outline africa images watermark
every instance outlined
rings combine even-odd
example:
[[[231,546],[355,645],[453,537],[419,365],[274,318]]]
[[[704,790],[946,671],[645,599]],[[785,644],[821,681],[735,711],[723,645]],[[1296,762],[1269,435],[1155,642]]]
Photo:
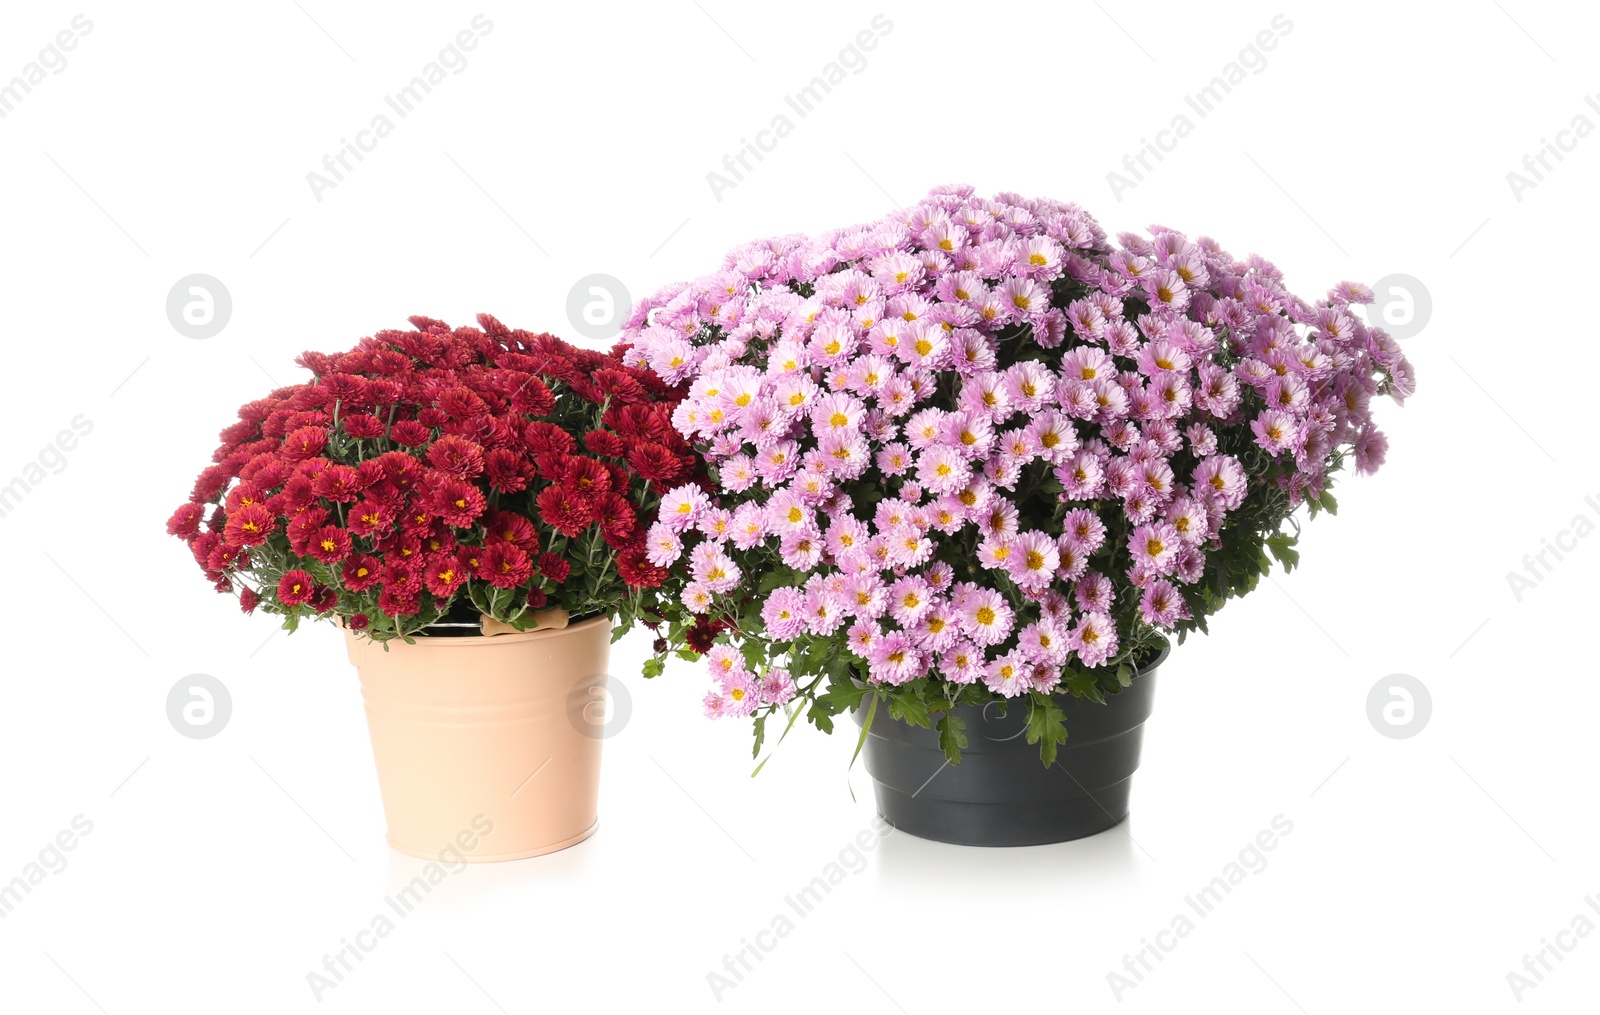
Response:
[[[403,888],[383,900],[387,910],[375,913],[366,927],[353,935],[354,940],[341,937],[340,948],[324,956],[321,971],[311,969],[305,977],[315,999],[322,1002],[326,992],[340,985],[359,963],[397,928],[396,919],[404,920],[447,876],[462,873],[469,865],[465,855],[474,852],[494,828],[493,821],[481,813],[471,819],[470,828],[463,830],[440,850],[438,860],[426,862],[421,874],[414,878]]]
[[[492,32],[494,25],[484,14],[472,17],[469,29],[462,29],[421,71],[394,94],[383,96],[383,102],[400,119],[405,119],[440,85],[450,76],[462,74],[468,66],[466,52],[475,49],[482,38]],[[380,141],[394,131],[395,123],[386,112],[381,111],[372,117],[368,127],[356,132],[354,140],[340,137],[340,149],[323,157],[321,172],[314,170],[307,173],[307,180],[314,198],[320,203],[325,191],[336,188],[353,171],[352,158],[358,163],[377,148]]]
[[[1282,839],[1293,831],[1293,822],[1279,814],[1237,853],[1237,859],[1227,863],[1216,877],[1191,896],[1185,896],[1183,901],[1189,910],[1202,919],[1211,915],[1225,898],[1250,875],[1262,873],[1268,865],[1266,854],[1276,848]],[[1168,927],[1154,934],[1154,940],[1140,938],[1140,949],[1123,957],[1122,969],[1108,971],[1106,978],[1116,1000],[1120,1002],[1126,992],[1138,986],[1148,973],[1196,929],[1197,925],[1184,910],[1180,910],[1170,919]]]
[[[726,992],[738,986],[749,972],[797,928],[797,923],[790,918],[791,911],[799,920],[809,916],[821,902],[850,875],[859,875],[867,868],[867,856],[894,828],[880,816],[875,816],[870,824],[857,833],[838,853],[837,858],[826,863],[819,874],[793,894],[784,898],[786,910],[781,909],[770,918],[768,927],[755,933],[753,939],[741,938],[739,949],[723,958],[722,971],[708,971],[706,979],[715,999],[720,1002]]]
[[[0,887],[0,920],[9,917],[16,907],[52,874],[60,874],[68,865],[66,854],[76,848],[82,837],[89,835],[94,829],[93,823],[82,814],[78,814],[39,851],[36,859],[26,864],[19,875]]]
[[[65,53],[76,48],[80,40],[92,32],[94,25],[84,14],[77,14],[70,20],[68,28],[63,29],[40,51],[35,59],[27,63],[17,75],[0,86],[0,120],[9,116],[35,88],[48,80],[47,75],[59,75],[68,67],[68,61]]]
[[[814,77],[793,95],[783,95],[783,103],[801,119],[813,112],[832,91],[846,80],[846,72],[856,76],[866,69],[868,62],[865,52],[876,48],[880,40],[891,32],[895,25],[882,13],[873,16],[867,28],[861,29],[847,46]],[[753,140],[742,136],[739,140],[742,147],[722,158],[722,172],[708,171],[706,178],[716,201],[720,202],[724,191],[734,189],[753,169],[750,158],[759,163],[776,148],[779,141],[794,130],[796,124],[783,110],[772,117],[768,126],[756,132]]]
[[[1523,155],[1522,171],[1508,171],[1506,178],[1515,199],[1521,203],[1524,192],[1535,188],[1571,153],[1576,149],[1579,142],[1595,131],[1595,123],[1582,111],[1570,119],[1569,126],[1556,132],[1554,139],[1540,137],[1540,147],[1534,153]],[[1596,115],[1600,117],[1600,96],[1585,94],[1582,100]]]
[[[1279,13],[1240,51],[1237,58],[1224,66],[1221,71],[1193,95],[1185,95],[1183,102],[1202,120],[1216,109],[1231,92],[1251,75],[1259,75],[1269,66],[1266,52],[1275,49],[1282,38],[1290,34],[1294,26],[1287,16]],[[1140,137],[1141,148],[1122,159],[1122,173],[1114,169],[1107,173],[1107,181],[1116,200],[1120,203],[1124,191],[1135,188],[1154,168],[1151,159],[1158,163],[1177,148],[1179,141],[1195,130],[1195,123],[1181,110],[1166,128],[1156,132],[1154,140]]]
[[[1581,940],[1595,932],[1596,924],[1587,913],[1580,911],[1570,919],[1568,927],[1556,933],[1554,942],[1545,937],[1540,938],[1541,949],[1523,956],[1522,971],[1513,970],[1506,973],[1506,979],[1515,999],[1520,1003],[1525,993],[1538,987],[1555,967],[1555,963],[1564,962],[1566,957],[1576,949]],[[1583,901],[1591,911],[1600,915],[1600,898],[1588,894]]]
[[[1525,555],[1522,560],[1523,572],[1507,571],[1506,579],[1516,602],[1521,603],[1525,592],[1533,589],[1552,573],[1555,565],[1564,559],[1564,554],[1577,551],[1580,541],[1596,531],[1597,523],[1589,514],[1581,511],[1573,517],[1569,526],[1557,532],[1553,538],[1541,537],[1542,548],[1536,552]],[[1585,505],[1600,518],[1600,499],[1592,495],[1585,498]]]
[[[93,431],[94,424],[85,414],[79,414],[70,421],[70,429],[62,429],[38,454],[35,459],[26,463],[18,475],[7,482],[0,479],[0,518],[5,518],[15,511],[26,497],[51,475],[58,475],[68,467],[68,454],[77,447],[80,439]]]

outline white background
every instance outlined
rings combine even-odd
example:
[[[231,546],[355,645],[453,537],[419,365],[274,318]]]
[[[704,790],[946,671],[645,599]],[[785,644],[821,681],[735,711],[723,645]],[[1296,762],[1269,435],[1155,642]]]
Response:
[[[1595,10],[1558,4],[908,4],[419,4],[270,0],[261,4],[9,5],[0,34],[0,81],[20,71],[81,10],[94,29],[0,124],[0,289],[6,298],[0,484],[23,471],[78,413],[95,428],[1,524],[6,648],[0,702],[0,881],[16,876],[79,813],[94,830],[0,925],[0,1008],[20,1012],[753,1010],[927,1013],[990,1006],[1077,1011],[1574,1011],[1600,989],[1600,933],[1584,940],[1519,1004],[1505,977],[1600,895],[1593,730],[1597,538],[1588,537],[1518,602],[1506,577],[1581,514],[1600,522],[1593,435],[1593,244],[1600,138],[1587,137],[1519,202],[1505,174],[1590,107]],[[574,850],[454,875],[320,1003],[305,978],[422,865],[387,849],[356,679],[331,626],[286,636],[213,594],[163,525],[239,404],[301,376],[291,359],[304,348],[340,349],[415,312],[464,323],[482,309],[514,325],[571,334],[566,296],[580,276],[606,272],[638,294],[711,269],[736,241],[869,220],[951,181],[1079,201],[1113,232],[1159,222],[1275,259],[1300,294],[1404,272],[1432,292],[1432,320],[1405,343],[1420,380],[1413,402],[1381,412],[1394,449],[1380,474],[1340,484],[1341,513],[1307,529],[1301,569],[1229,608],[1164,667],[1129,824],[1083,842],[1015,850],[965,850],[894,834],[719,1003],[706,979],[873,819],[869,780],[846,767],[854,738],[798,730],[753,781],[745,725],[700,719],[705,677],[685,664],[648,685],[636,676],[646,644],[629,638],[613,656],[634,712],[606,749],[600,832]],[[305,178],[482,11],[494,24],[468,60],[320,202]],[[720,202],[705,178],[882,11],[893,26],[867,60]],[[1119,201],[1106,177],[1281,12],[1294,24],[1267,61]],[[1106,978],[1280,813],[1294,824],[1270,858],[1119,1002]],[[164,714],[168,688],[190,673],[213,674],[232,691],[232,722],[212,740],[179,737]],[[227,285],[234,313],[217,337],[194,341],[169,325],[163,302],[176,279],[199,271]],[[1399,672],[1431,690],[1432,719],[1414,739],[1381,737],[1366,716],[1368,689]]]

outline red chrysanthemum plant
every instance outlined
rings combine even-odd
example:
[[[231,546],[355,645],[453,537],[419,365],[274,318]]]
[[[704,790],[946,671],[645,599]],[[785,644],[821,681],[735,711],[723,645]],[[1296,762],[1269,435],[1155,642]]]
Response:
[[[510,329],[486,314],[476,327],[453,328],[430,318],[412,317],[416,331],[384,330],[340,354],[307,352],[296,361],[314,376],[244,406],[167,529],[184,541],[217,591],[238,596],[243,611],[279,614],[290,631],[304,618],[334,617],[375,639],[409,638],[442,618],[481,615],[522,630],[535,626],[537,612],[560,606],[573,619],[610,615],[621,633],[639,617],[657,620],[656,592],[667,573],[648,562],[643,535],[665,489],[702,479],[700,462],[670,423],[683,393],[612,354],[577,348],[551,335]]]

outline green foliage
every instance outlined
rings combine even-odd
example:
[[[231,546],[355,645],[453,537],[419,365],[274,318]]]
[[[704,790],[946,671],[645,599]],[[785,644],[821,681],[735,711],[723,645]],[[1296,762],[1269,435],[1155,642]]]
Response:
[[[1068,735],[1065,723],[1065,713],[1051,696],[1035,691],[1030,693],[1030,699],[1025,738],[1028,745],[1039,744],[1041,761],[1047,768],[1055,762],[1059,746],[1065,743]]]

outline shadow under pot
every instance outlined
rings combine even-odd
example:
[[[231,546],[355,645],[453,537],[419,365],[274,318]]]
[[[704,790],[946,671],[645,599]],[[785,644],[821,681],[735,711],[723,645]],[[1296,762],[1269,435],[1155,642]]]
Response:
[[[1131,781],[1139,763],[1144,721],[1151,715],[1157,672],[1171,650],[1164,649],[1122,691],[1107,696],[1104,705],[1062,693],[1053,699],[1063,709],[1068,737],[1051,767],[1041,763],[1038,744],[1026,743],[1027,701],[1019,697],[1002,716],[999,704],[957,706],[954,713],[964,720],[968,743],[959,765],[948,764],[935,731],[890,718],[880,703],[863,748],[863,761],[874,784],[878,812],[898,830],[939,842],[978,846],[1019,846],[1045,844],[1087,837],[1114,827],[1128,816]],[[866,702],[852,713],[858,726],[865,722]]]

